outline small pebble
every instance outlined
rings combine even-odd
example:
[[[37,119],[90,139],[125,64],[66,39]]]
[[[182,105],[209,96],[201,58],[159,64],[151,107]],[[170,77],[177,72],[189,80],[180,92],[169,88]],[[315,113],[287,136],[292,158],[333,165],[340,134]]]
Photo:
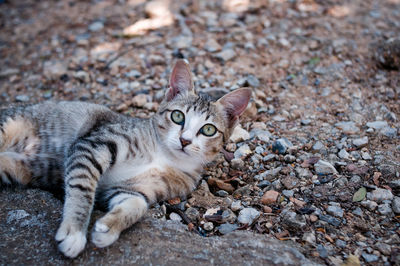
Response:
[[[367,145],[368,143],[368,138],[366,135],[365,137],[356,139],[353,140],[353,145],[358,148],[361,148]]]
[[[214,53],[214,57],[221,60],[222,61],[228,61],[234,58],[236,55],[235,51],[232,49],[225,49],[220,52],[215,54]]]
[[[288,227],[288,229],[296,231],[297,230],[301,230],[306,227],[307,224],[305,219],[304,216],[304,215],[297,214],[296,212],[288,210],[285,209],[285,210],[280,213],[282,223],[287,227]]]
[[[346,241],[344,241],[340,239],[336,239],[335,243],[337,247],[341,248],[345,248],[347,244]]]
[[[344,212],[342,208],[339,206],[328,206],[327,210],[326,211],[330,214],[337,217],[343,217]]]
[[[328,257],[328,253],[325,247],[323,246],[325,245],[319,244],[318,244],[316,249],[319,254],[320,257],[322,258],[326,258]]]
[[[226,224],[221,224],[221,225],[217,227],[219,232],[224,235],[230,233],[239,228],[239,226],[235,224],[224,223]]]
[[[231,210],[233,211],[237,211],[241,209],[242,208],[240,199],[239,201],[233,201],[231,205]]]
[[[19,102],[28,102],[30,99],[28,95],[17,95],[15,98],[16,101]]]
[[[212,222],[206,222],[205,224],[204,222],[203,229],[207,231],[212,231],[214,228],[214,226]]]
[[[312,150],[316,151],[320,151],[320,150],[325,148],[325,146],[321,141],[318,141],[312,146]]]
[[[392,208],[394,213],[399,214],[400,214],[400,197],[394,197],[393,201],[392,202]]]
[[[274,154],[269,154],[267,155],[263,158],[264,163],[265,162],[268,162],[273,161],[277,159],[277,156]]]
[[[104,26],[103,22],[99,21],[98,21],[91,23],[89,26],[89,30],[93,32],[96,32],[101,30],[105,27]]]
[[[316,237],[314,232],[305,232],[302,238],[303,241],[310,244],[310,245],[314,245],[316,242]]]
[[[236,221],[237,217],[233,211],[229,209],[227,209],[223,211],[222,216],[223,222],[235,223],[234,222]]]
[[[273,211],[271,207],[267,206],[263,206],[263,212],[266,213],[272,213],[272,211]]]
[[[322,175],[331,174],[336,174],[337,172],[337,171],[334,166],[330,163],[326,161],[320,160],[314,165],[315,170],[317,174],[324,174]]]
[[[335,126],[343,131],[343,133],[348,134],[354,134],[358,133],[360,129],[356,126],[354,122],[350,121],[345,121],[347,122],[339,122],[335,124]]]
[[[311,120],[309,119],[302,119],[301,122],[302,125],[307,125],[311,124]]]
[[[282,194],[287,198],[293,197],[294,193],[294,191],[292,190],[284,190],[283,189]]]
[[[378,212],[382,215],[390,215],[388,214],[392,213],[392,209],[389,204],[382,204],[378,206]]]
[[[385,136],[389,138],[393,138],[397,136],[397,129],[395,128],[390,127],[386,127],[381,130],[380,129],[380,134]]]
[[[374,201],[368,200],[363,200],[365,201],[361,201],[360,204],[364,207],[371,211],[373,211],[377,208],[378,204]]]
[[[236,143],[239,142],[246,140],[250,138],[250,134],[244,129],[239,125],[237,126],[236,126],[229,140]]]
[[[272,144],[272,150],[274,153],[285,154],[288,148],[293,146],[293,145],[290,141],[285,138],[281,138],[277,140]]]
[[[259,87],[260,83],[260,82],[257,77],[253,76],[255,75],[250,75],[248,76],[247,77],[247,81],[250,87],[256,88]]]
[[[196,208],[190,207],[185,211],[185,215],[193,222],[195,222],[198,218],[200,215],[199,211]]]
[[[279,196],[279,192],[272,190],[268,190],[270,191],[265,192],[261,200],[262,204],[266,205],[275,203],[277,200]]]
[[[221,197],[225,197],[229,196],[229,193],[227,191],[223,190],[219,190],[214,194],[217,196]]]
[[[248,224],[248,225],[252,224],[254,220],[258,218],[260,216],[260,212],[253,208],[244,208],[239,212],[238,221],[239,223],[244,224]]]
[[[344,149],[341,149],[338,154],[339,158],[344,159],[349,159],[350,154]]]
[[[252,152],[248,144],[243,144],[245,145],[239,146],[241,147],[234,152],[234,157],[237,159],[243,158],[247,156],[248,155],[252,154]]]
[[[373,262],[378,261],[379,257],[375,255],[371,254],[370,254],[363,252],[362,255],[363,259],[367,262],[369,263]]]
[[[367,198],[370,200],[375,201],[379,203],[385,200],[391,200],[393,199],[393,195],[391,191],[386,189],[380,188],[378,188],[370,192],[367,193]]]
[[[169,216],[170,220],[176,221],[180,221],[178,222],[182,221],[182,220],[181,216],[174,212],[171,212]]]
[[[360,217],[364,216],[363,215],[363,213],[361,209],[362,208],[357,207],[356,209],[352,211],[352,213]]]
[[[375,121],[373,122],[369,122],[367,123],[367,127],[372,128],[376,130],[379,130],[389,125],[388,124],[386,121]]]
[[[267,180],[264,180],[260,181],[257,185],[258,187],[262,189],[271,185],[271,182]]]

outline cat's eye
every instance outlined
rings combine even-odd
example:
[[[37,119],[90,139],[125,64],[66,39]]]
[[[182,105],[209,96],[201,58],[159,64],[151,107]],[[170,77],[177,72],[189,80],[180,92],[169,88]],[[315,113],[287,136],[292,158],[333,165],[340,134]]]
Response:
[[[179,125],[183,125],[185,120],[185,116],[184,115],[181,111],[177,110],[174,110],[171,114],[171,120],[175,123]]]
[[[200,130],[200,133],[206,136],[210,137],[214,135],[217,131],[216,127],[214,125],[210,124],[208,124],[204,125]]]

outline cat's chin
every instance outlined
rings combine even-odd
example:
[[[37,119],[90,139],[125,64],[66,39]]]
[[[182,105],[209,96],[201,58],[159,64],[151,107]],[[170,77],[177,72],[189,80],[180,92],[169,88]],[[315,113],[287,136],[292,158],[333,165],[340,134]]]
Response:
[[[176,153],[181,156],[191,156],[187,150],[186,152],[184,148],[177,148],[179,149],[175,149]]]
[[[200,159],[196,155],[190,152],[190,150],[179,148],[175,149],[174,150],[174,154],[179,158],[183,159],[188,160],[190,161]]]
[[[181,149],[177,149],[182,153],[183,153],[187,155],[189,155],[183,148]]]

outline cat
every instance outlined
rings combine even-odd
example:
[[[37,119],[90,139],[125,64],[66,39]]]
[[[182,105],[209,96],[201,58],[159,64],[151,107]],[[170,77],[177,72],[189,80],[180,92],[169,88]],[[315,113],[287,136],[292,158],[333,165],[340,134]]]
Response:
[[[241,115],[247,107],[252,91],[246,87],[231,92],[214,102],[205,95],[196,95],[189,65],[185,60],[177,60],[170,77],[170,84],[156,114],[148,119],[131,118],[114,112],[100,105],[83,102],[48,102],[24,106],[15,106],[0,110],[0,186],[18,184],[18,185],[50,189],[63,188],[65,193],[62,220],[55,237],[59,249],[66,257],[75,258],[84,248],[87,241],[86,235],[92,210],[95,202],[104,206],[108,210],[104,216],[94,223],[91,239],[96,246],[102,248],[110,245],[117,240],[122,231],[137,222],[154,203],[176,197],[185,197],[194,190],[201,178],[201,172],[204,164],[212,161],[229,138]]]

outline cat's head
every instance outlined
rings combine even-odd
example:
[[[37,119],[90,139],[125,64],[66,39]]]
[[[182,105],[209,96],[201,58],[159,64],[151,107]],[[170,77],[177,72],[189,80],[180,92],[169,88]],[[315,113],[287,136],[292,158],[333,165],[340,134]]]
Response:
[[[229,139],[234,128],[237,125],[239,116],[243,113],[247,106],[251,95],[251,90],[245,88],[236,90],[227,94],[215,102],[211,101],[206,95],[196,95],[194,91],[194,87],[189,66],[184,60],[179,60],[174,67],[170,79],[170,86],[166,92],[165,96],[155,117],[155,125],[161,139],[165,146],[172,152],[174,156],[183,160],[193,160],[200,163],[206,163],[212,161],[216,155],[220,152],[225,142]]]

